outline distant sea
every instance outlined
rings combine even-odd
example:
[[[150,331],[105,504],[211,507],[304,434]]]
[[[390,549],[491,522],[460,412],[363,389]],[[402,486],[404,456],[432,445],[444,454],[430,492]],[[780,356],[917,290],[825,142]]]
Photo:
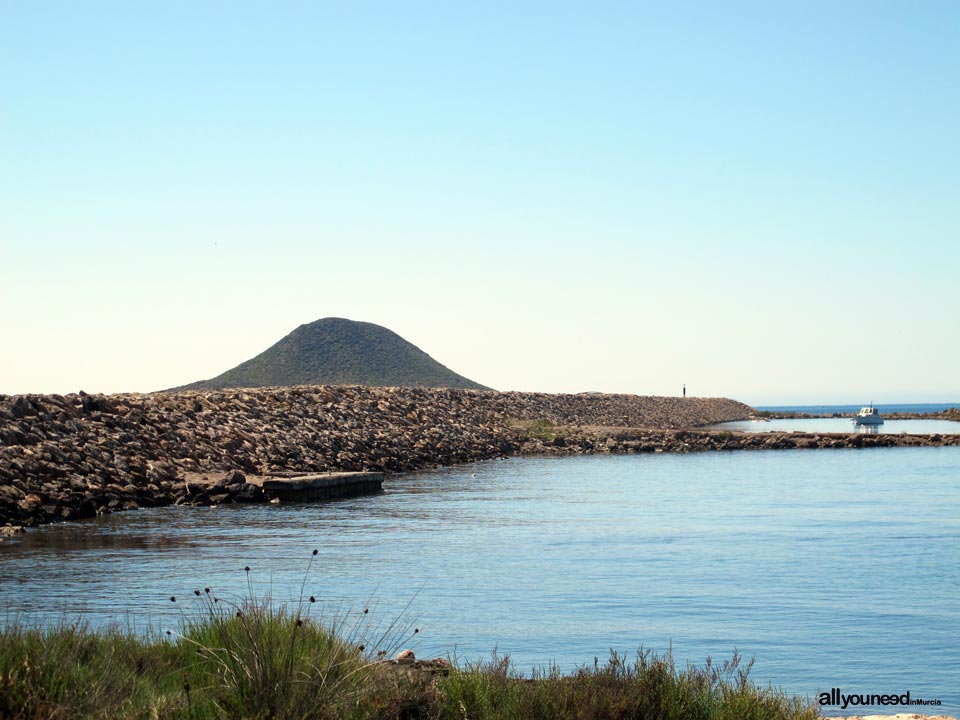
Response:
[[[775,412],[792,412],[812,414],[831,414],[836,413],[847,414],[856,413],[867,403],[856,405],[796,405],[774,406],[756,406],[756,410]],[[884,414],[901,413],[939,413],[954,407],[960,407],[960,401],[948,403],[916,403],[894,404],[874,403]]]

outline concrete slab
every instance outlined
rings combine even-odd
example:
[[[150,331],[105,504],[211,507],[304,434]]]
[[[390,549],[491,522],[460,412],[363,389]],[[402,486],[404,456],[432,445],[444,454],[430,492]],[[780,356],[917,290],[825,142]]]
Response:
[[[299,475],[288,477],[269,476],[249,477],[247,481],[262,488],[266,498],[300,502],[331,499],[381,492],[384,473],[376,472],[330,472],[326,473]]]

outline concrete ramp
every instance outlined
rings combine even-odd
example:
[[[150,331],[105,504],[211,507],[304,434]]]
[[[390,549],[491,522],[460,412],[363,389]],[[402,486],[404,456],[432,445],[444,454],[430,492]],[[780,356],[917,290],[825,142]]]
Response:
[[[383,472],[330,472],[329,473],[309,474],[281,477],[276,476],[248,478],[248,482],[260,486],[266,499],[277,499],[281,501],[302,502],[333,499],[382,492]]]

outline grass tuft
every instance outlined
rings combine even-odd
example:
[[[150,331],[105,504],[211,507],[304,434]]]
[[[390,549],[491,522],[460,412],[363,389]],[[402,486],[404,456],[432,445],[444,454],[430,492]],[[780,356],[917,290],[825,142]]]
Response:
[[[508,419],[507,425],[517,436],[520,440],[539,440],[543,442],[550,442],[556,439],[561,432],[552,421],[545,419]]]
[[[738,653],[718,666],[708,659],[705,665],[677,669],[670,654],[660,656],[641,650],[632,663],[614,651],[606,663],[581,668],[572,675],[562,675],[555,666],[534,673],[530,680],[516,673],[509,658],[494,656],[491,661],[457,669],[437,683],[441,712],[436,716],[447,718],[463,717],[480,720],[506,718],[542,719],[561,718],[600,720],[813,720],[819,716],[814,706],[770,688],[762,691],[747,680],[752,663],[744,665]]]

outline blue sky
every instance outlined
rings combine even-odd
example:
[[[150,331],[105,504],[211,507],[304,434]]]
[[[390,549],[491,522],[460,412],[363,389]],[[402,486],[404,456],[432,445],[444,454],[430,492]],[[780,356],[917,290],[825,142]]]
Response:
[[[259,352],[301,323],[334,315],[384,324],[466,376],[500,389],[676,394],[685,382],[692,394],[736,397],[753,403],[959,400],[960,230],[960,6],[956,3],[482,3],[168,3],[0,3],[0,392],[150,391],[214,375]]]

